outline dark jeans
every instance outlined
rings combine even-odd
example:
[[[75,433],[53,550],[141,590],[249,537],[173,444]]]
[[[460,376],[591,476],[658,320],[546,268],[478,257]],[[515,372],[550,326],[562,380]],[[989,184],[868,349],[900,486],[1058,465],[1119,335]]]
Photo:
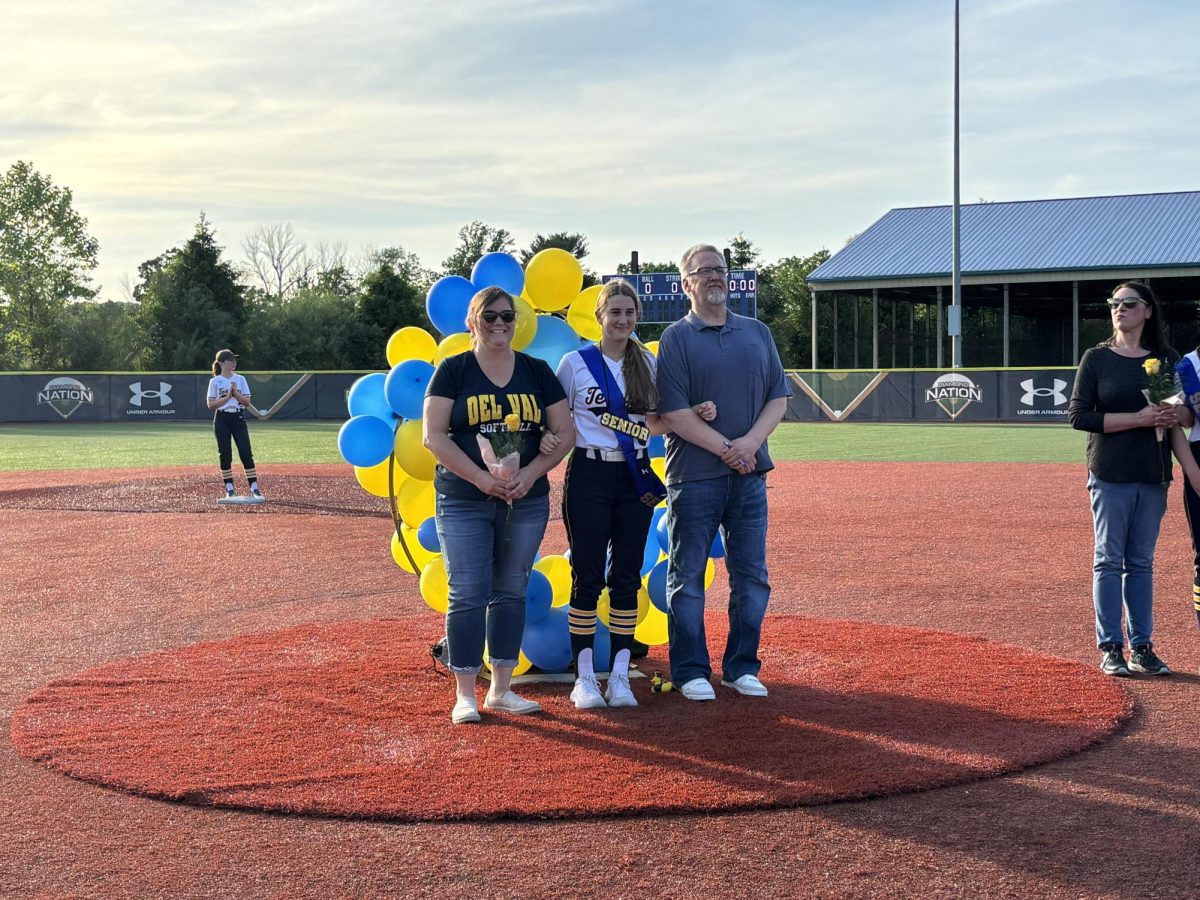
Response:
[[[593,622],[599,596],[607,586],[610,600],[611,661],[620,650],[632,648],[644,550],[653,510],[640,501],[627,462],[591,459],[581,447],[573,453],[567,468],[563,504],[563,515],[571,550],[572,586],[570,605],[572,618]],[[593,646],[594,632],[592,628],[571,629],[573,656]],[[608,670],[598,661],[597,670]]]
[[[531,496],[514,501],[511,510],[505,503],[491,499],[479,501],[438,494],[436,498],[436,525],[449,584],[449,596],[446,629],[451,670],[457,673],[478,673],[482,666],[485,638],[491,666],[516,667],[525,623],[525,604],[530,570],[544,535],[549,509],[548,495]]]
[[[762,625],[770,594],[766,563],[767,509],[765,474],[730,475],[669,486],[667,521],[670,547],[667,585],[669,652],[673,682],[680,685],[697,678],[710,678],[712,673],[704,626],[705,589],[704,574],[713,540],[719,527],[724,537],[730,588],[728,613],[730,628],[722,663],[722,677],[730,682],[746,674],[757,676],[761,665],[757,655]]]
[[[246,421],[242,412],[231,413],[217,411],[214,416],[214,430],[219,452],[219,462],[222,473],[228,472],[232,465],[232,456],[231,439],[236,445],[244,470],[252,471],[255,467]]]

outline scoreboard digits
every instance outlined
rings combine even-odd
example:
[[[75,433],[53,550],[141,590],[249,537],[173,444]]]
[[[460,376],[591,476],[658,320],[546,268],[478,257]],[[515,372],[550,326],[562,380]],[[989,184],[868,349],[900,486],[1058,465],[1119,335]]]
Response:
[[[684,290],[679,273],[663,273],[659,272],[634,275],[607,275],[601,280],[605,283],[619,278],[632,282],[637,289],[643,312],[641,321],[648,324],[671,323],[684,317],[691,310],[691,302]],[[732,270],[728,276],[728,308],[736,314],[756,318],[757,311],[756,294],[757,270]]]

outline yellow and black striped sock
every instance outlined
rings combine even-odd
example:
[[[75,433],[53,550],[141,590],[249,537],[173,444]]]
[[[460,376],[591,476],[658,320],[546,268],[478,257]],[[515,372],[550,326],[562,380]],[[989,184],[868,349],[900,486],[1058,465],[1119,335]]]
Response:
[[[230,494],[234,492],[234,486],[232,469],[221,469],[221,475],[226,492]]]
[[[257,480],[256,469],[252,467],[244,470],[249,484],[252,488]]]
[[[597,615],[596,608],[584,609],[571,605],[568,612],[568,627],[572,648],[573,657],[577,660],[583,650],[592,648],[596,629]]]
[[[636,608],[630,610],[610,609],[609,629],[611,636],[611,646],[613,657],[622,650],[628,650],[632,647],[637,621],[638,613]]]
[[[1200,624],[1200,585],[1193,584],[1193,605],[1197,616],[1198,624]]]

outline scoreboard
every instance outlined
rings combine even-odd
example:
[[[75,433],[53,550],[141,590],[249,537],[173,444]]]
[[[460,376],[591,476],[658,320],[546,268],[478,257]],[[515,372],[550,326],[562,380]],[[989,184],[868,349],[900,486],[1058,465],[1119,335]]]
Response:
[[[651,324],[676,322],[691,310],[691,302],[682,287],[680,273],[666,272],[633,275],[606,275],[601,279],[605,283],[617,279],[623,279],[633,283],[637,290],[642,307],[641,322]],[[736,314],[757,318],[757,305],[756,292],[757,270],[730,270],[728,277],[728,309]]]

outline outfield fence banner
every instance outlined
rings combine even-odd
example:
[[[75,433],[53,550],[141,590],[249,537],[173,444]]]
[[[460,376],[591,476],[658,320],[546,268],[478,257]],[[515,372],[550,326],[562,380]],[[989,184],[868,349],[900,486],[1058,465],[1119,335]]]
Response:
[[[205,403],[210,375],[171,373],[73,373],[68,375],[40,374],[0,374],[0,422],[137,422],[192,421],[211,419],[213,415]],[[346,400],[350,386],[366,372],[305,373],[301,372],[242,373],[250,386],[252,403],[272,419],[302,420],[321,419],[343,420],[348,418]]]
[[[1065,422],[1075,369],[1048,369],[849,371],[789,371],[794,397],[788,402],[787,421],[922,422]],[[205,402],[209,375],[178,373],[0,374],[0,422],[118,422],[194,421],[212,418]],[[245,373],[254,405],[271,419],[300,420],[346,420],[348,390],[366,372],[304,372]]]
[[[854,371],[789,371],[794,395],[788,405],[786,421],[1065,423],[1075,374],[1074,368],[1039,369]]]

